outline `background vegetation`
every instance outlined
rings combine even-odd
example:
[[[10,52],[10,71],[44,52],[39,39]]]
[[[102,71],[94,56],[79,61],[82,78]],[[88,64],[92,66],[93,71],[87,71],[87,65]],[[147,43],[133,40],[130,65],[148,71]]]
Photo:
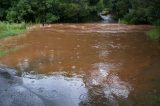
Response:
[[[63,22],[80,22],[97,21],[100,19],[98,15],[98,13],[99,13],[105,10],[107,14],[109,14],[108,13],[113,15],[115,20],[121,19],[122,20],[130,24],[153,24],[160,25],[160,0],[0,0],[0,20],[2,21],[17,22],[26,22],[41,23],[46,22],[44,23]]]

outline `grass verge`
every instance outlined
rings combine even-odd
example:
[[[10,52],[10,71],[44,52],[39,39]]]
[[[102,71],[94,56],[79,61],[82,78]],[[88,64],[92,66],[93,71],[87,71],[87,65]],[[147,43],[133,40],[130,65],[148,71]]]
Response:
[[[10,36],[14,36],[25,32],[27,29],[27,25],[24,23],[17,23],[19,24],[15,23],[1,22],[0,23],[0,39],[5,38]]]
[[[155,28],[150,30],[150,31],[147,32],[147,34],[151,39],[156,40],[160,40],[160,26],[159,26]]]
[[[12,36],[18,35],[24,33],[27,29],[27,27],[28,25],[24,23],[12,23],[4,22],[0,22],[0,39],[6,38]],[[2,57],[8,54],[18,50],[23,47],[19,46],[18,46],[10,48],[6,48],[5,45],[0,45],[0,57]]]

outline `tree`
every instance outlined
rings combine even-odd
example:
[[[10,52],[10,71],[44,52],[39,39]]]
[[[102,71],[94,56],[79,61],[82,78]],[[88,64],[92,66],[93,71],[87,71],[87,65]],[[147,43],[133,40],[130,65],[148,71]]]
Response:
[[[59,22],[79,22],[90,21],[94,21],[99,19],[98,13],[104,10],[107,10],[107,14],[108,13],[112,14],[115,20],[121,19],[133,24],[160,24],[160,0],[1,0],[0,5],[0,19],[1,21],[5,21],[7,20],[11,22],[19,22],[23,21],[28,22],[37,22],[41,23],[48,22],[46,23]]]

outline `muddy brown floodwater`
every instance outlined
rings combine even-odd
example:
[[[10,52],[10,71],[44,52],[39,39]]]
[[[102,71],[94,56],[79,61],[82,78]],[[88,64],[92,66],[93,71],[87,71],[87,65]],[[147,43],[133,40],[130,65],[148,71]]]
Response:
[[[17,70],[22,74],[21,78],[21,84],[15,81],[10,84],[11,88],[7,87],[3,89],[1,85],[0,94],[0,104],[3,106],[38,106],[36,105],[43,106],[156,106],[160,105],[160,42],[150,40],[145,34],[145,31],[149,30],[152,26],[142,25],[137,26],[131,25],[106,24],[102,23],[90,23],[88,24],[54,24],[50,27],[40,27],[28,32],[25,36],[1,41],[1,45],[8,47],[23,46],[21,49],[0,58],[0,64],[4,64]]]

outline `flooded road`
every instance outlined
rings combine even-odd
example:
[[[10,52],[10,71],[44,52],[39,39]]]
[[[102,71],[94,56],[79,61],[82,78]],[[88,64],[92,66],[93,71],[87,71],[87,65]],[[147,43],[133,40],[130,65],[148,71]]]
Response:
[[[11,82],[5,77],[3,78],[0,71],[0,85],[4,84],[0,88],[0,104],[3,106],[44,106],[144,106],[158,106],[160,103],[160,42],[150,40],[145,34],[145,31],[151,28],[151,26],[145,26],[141,25],[137,26],[132,25],[128,26],[126,25],[110,24],[96,23],[94,24],[55,24],[50,27],[40,27],[30,31],[24,36],[16,38],[0,41],[0,45],[5,45],[6,48],[18,46],[24,47],[1,58],[0,59],[0,64],[4,64],[17,70],[18,70],[17,74],[13,77]],[[2,68],[1,70],[7,69],[9,68]]]

